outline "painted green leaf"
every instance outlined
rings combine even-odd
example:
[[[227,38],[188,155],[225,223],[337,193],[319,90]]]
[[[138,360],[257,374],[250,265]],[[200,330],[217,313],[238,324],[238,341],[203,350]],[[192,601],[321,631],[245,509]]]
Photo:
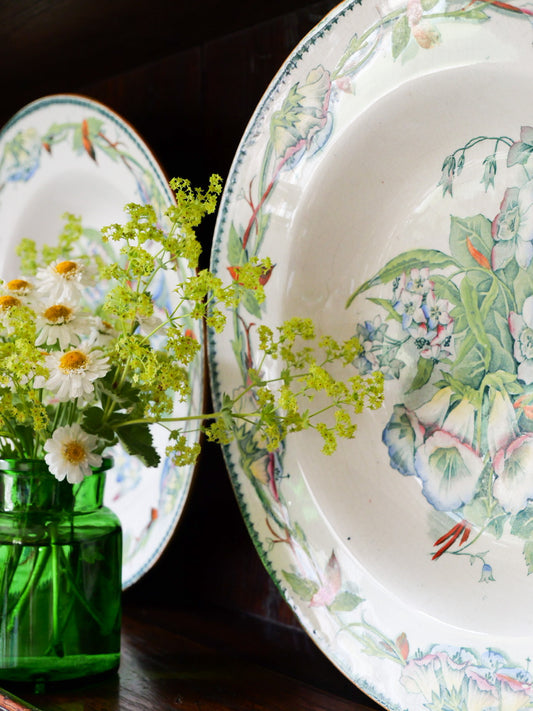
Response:
[[[373,277],[362,284],[349,298],[346,305],[347,308],[358,295],[380,284],[387,283],[400,276],[404,273],[408,273],[413,269],[418,268],[443,269],[450,266],[458,266],[456,260],[452,257],[438,250],[428,249],[413,249],[402,253],[392,259]]]
[[[286,571],[282,571],[283,576],[294,592],[296,594],[303,600],[310,601],[318,590],[318,585],[314,582],[308,579],[301,577],[294,573]]]
[[[228,244],[227,255],[229,266],[238,266],[246,262],[245,256],[245,250],[243,250],[241,239],[233,223],[232,222],[228,235]]]
[[[345,612],[354,610],[357,607],[363,602],[363,598],[353,593],[347,591],[343,591],[336,596],[329,608],[331,611],[338,612]]]
[[[460,293],[458,287],[447,277],[443,275],[435,275],[431,274],[431,280],[434,285],[434,292],[438,299],[445,299],[454,306],[460,304]]]
[[[421,3],[422,8],[424,11],[428,11],[432,9],[437,4],[438,0],[422,0]]]
[[[418,361],[417,368],[417,372],[412,382],[409,392],[415,391],[423,387],[429,380],[433,372],[435,363],[434,360],[420,357]]]
[[[526,541],[524,545],[523,553],[526,564],[528,575],[533,572],[533,541]]]
[[[529,503],[527,507],[517,513],[512,520],[511,531],[512,535],[519,537],[526,540],[531,539],[533,543],[533,504]]]
[[[533,293],[533,276],[530,271],[519,268],[516,276],[513,282],[513,290],[516,304],[515,309],[517,312],[521,312],[525,299]]]
[[[466,317],[470,328],[475,338],[482,350],[485,369],[489,368],[491,356],[491,347],[479,307],[478,298],[478,292],[467,276],[465,276],[462,281],[460,287],[461,298],[465,309]]]
[[[386,299],[376,298],[369,298],[368,300],[375,304],[380,306],[387,312],[388,316],[392,318],[397,321],[402,322],[402,317],[394,308],[390,301]]]
[[[474,336],[470,333],[463,343],[460,350],[455,359],[452,372],[454,377],[461,382],[470,387],[477,389],[481,383],[486,371],[484,356],[484,351],[479,344],[475,342]]]
[[[512,374],[516,371],[516,363],[512,353],[512,349],[504,346],[499,339],[491,334],[487,335],[491,351],[491,357],[489,367],[491,371],[506,371]]]
[[[494,243],[491,232],[492,222],[483,215],[479,214],[475,216],[463,218],[452,216],[450,228],[450,249],[457,261],[466,268],[477,268],[482,267],[484,263],[490,265],[491,254]]]
[[[394,59],[397,59],[406,47],[409,41],[411,32],[407,16],[403,14],[396,22],[392,30],[392,54]]]
[[[486,496],[478,495],[468,504],[463,507],[462,514],[470,523],[481,528],[486,526],[488,531],[496,538],[500,538],[503,534],[505,523],[509,517],[501,509],[499,514],[495,515],[493,502]],[[483,488],[481,484],[479,488]]]
[[[242,304],[249,313],[257,318],[261,318],[261,311],[260,306],[255,296],[250,289],[246,289],[243,296],[242,300]]]

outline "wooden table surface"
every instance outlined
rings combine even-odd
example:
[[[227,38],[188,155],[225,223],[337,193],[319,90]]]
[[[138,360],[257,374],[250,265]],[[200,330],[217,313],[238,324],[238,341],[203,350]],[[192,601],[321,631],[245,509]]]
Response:
[[[296,652],[294,641],[288,644],[288,637],[299,634],[289,628],[277,630],[259,620],[217,610],[151,608],[126,603],[123,628],[121,665],[118,673],[95,679],[52,686],[37,693],[32,688],[4,683],[4,689],[0,694],[0,711],[163,711],[371,711],[378,708],[324,659],[318,650],[310,651],[300,639],[300,653]]]

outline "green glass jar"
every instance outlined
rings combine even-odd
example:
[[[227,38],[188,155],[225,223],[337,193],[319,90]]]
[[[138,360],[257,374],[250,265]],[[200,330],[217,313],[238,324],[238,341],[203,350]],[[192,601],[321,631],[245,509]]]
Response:
[[[103,504],[106,471],[112,466],[112,459],[104,459],[101,467],[77,485],[57,481],[43,461],[0,460],[0,680],[40,683],[88,676],[118,668],[120,655],[122,537],[119,518]]]

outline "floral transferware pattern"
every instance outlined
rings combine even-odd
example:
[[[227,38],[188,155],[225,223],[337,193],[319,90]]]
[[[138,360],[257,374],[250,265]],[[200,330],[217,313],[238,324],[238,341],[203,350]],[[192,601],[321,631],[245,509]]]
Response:
[[[406,388],[406,401],[394,405],[393,413],[381,437],[389,452],[391,466],[404,475],[419,478],[424,496],[435,509],[452,513],[457,522],[436,540],[433,560],[448,552],[480,562],[480,581],[494,580],[487,552],[476,552],[475,544],[485,530],[500,538],[506,528],[524,540],[523,549],[528,574],[533,571],[532,507],[533,493],[533,347],[533,192],[531,176],[533,148],[533,127],[522,127],[519,139],[478,137],[459,150],[458,166],[453,154],[445,159],[441,181],[444,195],[452,194],[453,180],[471,146],[486,142],[491,148],[481,181],[487,189],[493,188],[497,168],[496,151],[501,144],[508,147],[503,166],[521,168],[514,184],[504,190],[498,214],[451,218],[448,254],[438,250],[415,249],[395,257],[354,293],[349,301],[383,283],[392,284],[392,298],[370,298],[383,309],[388,321],[379,316],[356,326],[364,349],[356,364],[362,373],[380,369],[390,378],[400,378],[407,362],[416,363],[416,369]]]
[[[407,381],[404,401],[395,403],[381,438],[393,469],[420,482],[422,495],[435,511],[446,512],[450,524],[437,535],[427,555],[437,563],[446,554],[462,555],[473,565],[482,590],[490,590],[496,579],[483,533],[498,539],[505,530],[523,541],[524,576],[533,569],[533,545],[530,541],[533,483],[526,467],[533,445],[533,288],[532,205],[533,129],[517,125],[518,136],[478,136],[456,149],[444,160],[439,184],[443,201],[450,198],[471,150],[486,147],[479,190],[494,191],[496,175],[509,170],[509,182],[494,213],[451,217],[448,250],[414,249],[394,257],[350,296],[349,302],[368,296],[374,313],[355,327],[364,350],[354,366],[363,374],[379,369],[392,381]],[[225,454],[243,514],[264,563],[304,625],[328,656],[358,685],[387,708],[438,711],[519,709],[533,706],[533,678],[527,653],[465,636],[464,645],[454,637],[419,641],[420,620],[383,624],[360,568],[345,557],[336,538],[323,527],[296,474],[285,470],[288,443],[275,452],[267,452],[251,430],[243,428]],[[314,51],[336,27],[357,22],[358,2],[344,2],[299,46],[267,93],[240,146],[221,209],[212,259],[213,268],[236,279],[239,267],[253,257],[269,251],[273,214],[269,208],[276,191],[284,191],[336,140],[342,94],[358,95],[358,78],[376,60],[408,64],[417,52],[432,52],[444,41],[441,32],[451,20],[475,28],[507,17],[525,34],[531,25],[532,9],[526,4],[496,2],[464,4],[411,0],[406,4],[387,4],[376,9],[376,21],[358,29],[348,44],[324,51],[325,62],[314,61]],[[231,357],[210,333],[211,376],[215,400],[232,376],[235,387],[242,387],[254,357],[254,331],[256,323],[269,315],[268,285],[266,303],[260,304],[250,295],[233,318],[231,377],[225,373]]]
[[[101,181],[107,188],[113,207],[113,220],[120,220],[123,206],[128,200],[152,205],[160,216],[173,199],[167,180],[149,150],[131,128],[119,116],[103,105],[80,96],[58,95],[43,98],[26,106],[9,121],[0,134],[0,214],[6,222],[18,210],[30,207],[48,181],[52,184],[63,173],[89,191]],[[193,472],[192,467],[175,467],[165,458],[157,472],[148,471],[118,447],[113,451],[114,467],[108,477],[105,502],[121,517],[123,529],[123,583],[126,588],[141,577],[157,559],[172,534],[185,503]],[[84,224],[83,251],[112,261],[114,247],[101,241],[99,228],[110,221],[108,212],[105,217],[99,214],[99,194],[87,194],[85,201],[76,197],[76,207]],[[171,303],[171,285],[162,277],[154,286],[154,294],[162,312]],[[202,364],[197,357],[190,370],[194,398],[202,398]],[[44,220],[53,223],[61,218],[61,212],[70,209],[66,195],[57,216],[47,204]],[[34,234],[8,234],[12,249],[20,237],[40,238]],[[11,207],[14,198],[22,200],[22,206]],[[196,324],[190,323],[191,332],[196,334]],[[11,220],[13,231],[18,228],[17,221]],[[61,182],[56,191],[65,188]],[[102,295],[95,292],[95,300]]]

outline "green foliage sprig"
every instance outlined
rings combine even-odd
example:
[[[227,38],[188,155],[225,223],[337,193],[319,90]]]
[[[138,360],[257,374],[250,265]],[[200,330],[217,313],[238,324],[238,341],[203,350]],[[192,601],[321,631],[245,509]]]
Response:
[[[238,279],[226,284],[208,269],[197,270],[201,249],[195,230],[205,216],[215,210],[222,181],[213,175],[206,190],[192,188],[187,180],[174,179],[171,183],[176,199],[160,223],[152,205],[127,204],[125,223],[109,225],[102,230],[104,253],[79,253],[85,232],[78,217],[68,215],[56,246],[38,250],[34,241],[24,239],[18,248],[23,276],[3,283],[0,298],[0,457],[45,458],[56,478],[79,482],[100,462],[105,449],[119,442],[148,466],[156,466],[161,458],[152,440],[152,426],[161,425],[170,433],[166,453],[178,465],[192,463],[200,453],[197,440],[190,444],[190,429],[204,429],[209,439],[228,444],[243,425],[252,428],[267,450],[275,450],[289,433],[312,428],[322,436],[326,454],[335,450],[338,437],[354,437],[356,426],[354,418],[364,407],[379,407],[383,395],[381,374],[376,373],[365,379],[353,371],[346,377],[333,376],[340,365],[343,374],[361,351],[356,337],[340,343],[330,336],[318,337],[311,319],[292,318],[275,330],[263,325],[257,328],[258,354],[247,363],[245,386],[235,393],[223,395],[220,411],[176,414],[174,403],[189,400],[191,393],[189,370],[202,347],[189,324],[223,330],[227,311],[236,310],[249,289],[258,303],[264,301],[265,274],[272,268],[270,261],[254,259],[239,269]],[[162,282],[171,288],[169,297],[163,306],[154,295]],[[265,361],[276,362],[277,375],[265,377]]]

